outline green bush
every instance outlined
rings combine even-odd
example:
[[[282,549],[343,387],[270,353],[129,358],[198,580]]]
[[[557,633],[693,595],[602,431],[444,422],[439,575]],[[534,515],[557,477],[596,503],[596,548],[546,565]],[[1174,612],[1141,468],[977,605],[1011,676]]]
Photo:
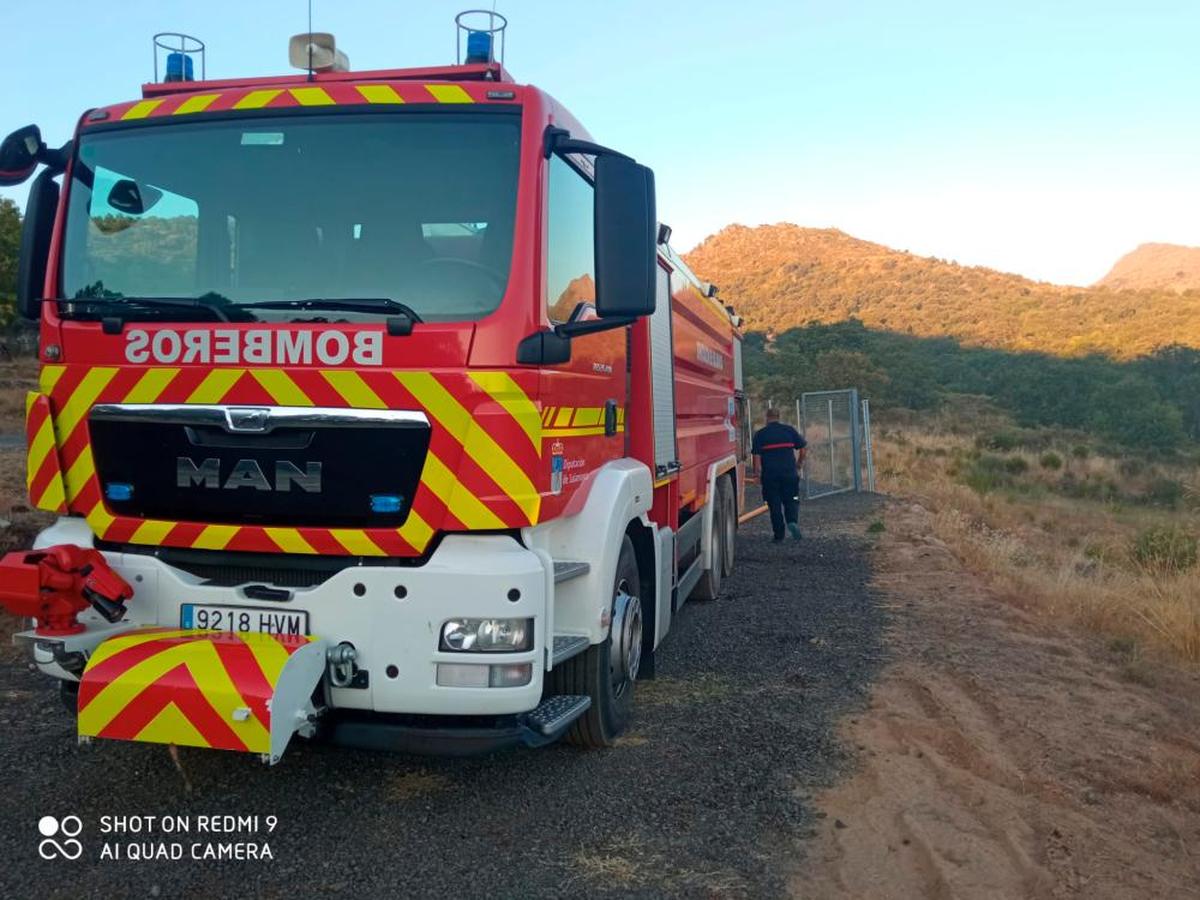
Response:
[[[1179,480],[1163,477],[1159,477],[1152,480],[1145,492],[1144,497],[1147,502],[1171,509],[1176,509],[1184,498],[1185,492],[1184,486]]]
[[[1178,526],[1155,526],[1139,533],[1133,542],[1132,555],[1137,562],[1147,569],[1163,572],[1181,572],[1194,566],[1197,561],[1198,549],[1196,536],[1187,532]]]
[[[1088,458],[1090,454],[1090,450],[1086,445],[1078,444],[1073,447],[1071,452],[1073,457],[1077,459],[1084,459]]]
[[[961,467],[956,467],[954,473],[962,483],[981,494],[988,493],[1011,484],[1011,478],[1006,469],[1006,459],[992,454],[980,454]]]
[[[1039,461],[1042,468],[1056,471],[1062,468],[1063,464],[1063,459],[1059,454],[1053,451],[1047,451],[1040,456]]]
[[[884,522],[881,520],[874,520],[867,526],[867,533],[876,534],[884,532],[886,529]]]
[[[1026,473],[1029,468],[1028,462],[1022,457],[1013,456],[1006,459],[1004,463],[1005,471],[1011,475],[1020,475]]]
[[[1012,432],[1000,431],[986,435],[980,435],[976,437],[976,444],[977,448],[1004,452],[1009,452],[1018,448],[1021,444],[1020,436]]]

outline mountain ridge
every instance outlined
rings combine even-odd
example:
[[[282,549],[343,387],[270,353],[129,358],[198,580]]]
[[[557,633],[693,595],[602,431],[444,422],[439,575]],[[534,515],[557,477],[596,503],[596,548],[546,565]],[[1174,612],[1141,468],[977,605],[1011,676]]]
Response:
[[[1200,247],[1158,242],[1150,242],[1142,244],[1119,259],[1112,268],[1095,286],[1117,289],[1157,289],[1181,292],[1200,288]]]
[[[928,337],[952,337],[968,345],[1069,356],[1098,353],[1120,359],[1141,356],[1175,343],[1200,348],[1200,290],[1118,289],[1105,285],[1082,287],[1056,285],[982,267],[967,267],[933,257],[924,257],[856,238],[834,228],[820,229],[781,223],[756,226],[730,225],[700,243],[684,257],[696,274],[721,286],[721,296],[746,319],[746,329],[774,333],[816,322],[827,324],[856,318],[871,328]]]

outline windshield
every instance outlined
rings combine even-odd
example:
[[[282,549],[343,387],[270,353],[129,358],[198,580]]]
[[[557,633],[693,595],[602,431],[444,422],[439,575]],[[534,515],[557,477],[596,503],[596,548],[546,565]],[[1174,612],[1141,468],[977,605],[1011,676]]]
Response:
[[[423,321],[475,320],[497,308],[506,287],[512,250],[519,149],[519,116],[502,114],[401,113],[279,116],[139,127],[88,134],[81,140],[70,193],[62,269],[63,299],[100,298],[112,306],[123,298],[196,298],[224,306],[278,301],[390,299],[408,305]],[[360,307],[337,317],[354,320],[389,314]],[[262,309],[238,318],[286,318],[296,313]],[[188,307],[176,305],[158,310],[169,318],[188,318]]]

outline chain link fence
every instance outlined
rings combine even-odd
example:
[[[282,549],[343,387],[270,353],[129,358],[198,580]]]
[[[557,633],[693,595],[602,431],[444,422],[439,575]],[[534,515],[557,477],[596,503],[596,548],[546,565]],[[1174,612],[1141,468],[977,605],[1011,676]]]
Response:
[[[851,490],[861,490],[859,403],[856,389],[804,393],[800,399],[802,431],[807,439],[808,447],[804,469],[807,499],[811,499]]]

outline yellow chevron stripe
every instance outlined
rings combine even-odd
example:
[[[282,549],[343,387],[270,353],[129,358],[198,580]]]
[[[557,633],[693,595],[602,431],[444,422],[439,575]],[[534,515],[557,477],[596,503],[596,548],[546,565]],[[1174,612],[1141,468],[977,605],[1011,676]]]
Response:
[[[219,525],[207,525],[193,542],[192,547],[196,549],[202,549],[223,550],[239,529],[239,526]]]
[[[263,673],[273,686],[276,683],[290,655],[286,649],[277,641],[267,635],[249,633],[241,635],[243,641],[249,648]]]
[[[251,374],[276,403],[287,406],[314,406],[313,402],[285,371],[276,369],[256,369],[249,369]]]
[[[410,510],[404,525],[398,531],[400,537],[419,551],[423,550],[428,544],[434,533],[432,527],[414,510]]]
[[[538,455],[541,456],[541,430],[542,424],[537,408],[514,379],[506,372],[496,371],[494,372],[471,372],[470,376],[484,391],[510,414],[526,434]]]
[[[86,486],[89,480],[94,476],[96,471],[90,442],[82,450],[65,474],[65,481],[67,496],[70,501],[74,501]]]
[[[302,87],[289,89],[289,93],[303,106],[335,105],[335,101],[330,96],[323,88],[317,87]]]
[[[541,420],[543,426],[546,426],[552,418],[554,413],[554,407],[546,407],[542,412]]]
[[[115,519],[105,508],[103,501],[98,501],[92,509],[85,517],[85,519],[97,537],[104,538],[113,524]]]
[[[55,418],[56,429],[59,446],[64,445],[103,390],[116,374],[117,368],[99,367],[90,370],[64,404]]]
[[[585,408],[577,408],[572,418],[571,424],[576,427],[587,426],[594,426],[602,423],[604,410],[598,407],[589,407]]]
[[[528,476],[430,372],[394,372],[405,388],[462,444],[465,451],[525,513],[531,523],[536,523],[540,507],[541,498]]]
[[[163,540],[176,523],[162,520],[143,520],[130,538],[130,543],[143,545],[160,546]]]
[[[388,406],[365,382],[358,373],[351,370],[322,370],[321,374],[327,381],[352,408],[365,408],[384,409]]]
[[[139,628],[134,630],[109,638],[100,643],[90,656],[88,663],[89,668],[97,665],[121,651],[150,641],[184,636],[192,632],[182,629],[171,629],[151,632],[148,628]]]
[[[420,483],[431,489],[455,517],[470,529],[491,529],[504,527],[503,521],[458,481],[455,475],[434,453],[428,452],[426,457]]]
[[[41,393],[48,395],[52,392],[54,387],[66,370],[66,367],[62,365],[47,365],[42,368],[39,378],[39,389]]]
[[[438,103],[474,103],[473,99],[463,88],[457,85],[437,84],[426,84],[426,88]]]
[[[153,403],[161,394],[176,376],[180,370],[176,368],[151,368],[146,371],[123,399],[124,403]]]
[[[543,432],[543,439],[562,437],[575,437],[605,435],[605,429],[603,425],[594,427],[564,428],[558,428],[548,429]],[[624,429],[618,426],[617,433],[622,433]]]
[[[171,115],[184,115],[201,112],[207,109],[215,100],[219,98],[220,94],[203,94],[191,96],[182,103],[174,111]]]
[[[51,452],[55,449],[52,418],[47,417],[39,427],[34,439],[29,445],[27,471],[27,488],[32,487],[33,482],[41,467]]]
[[[223,369],[213,369],[196,388],[187,399],[186,403],[216,403],[221,401],[245,371],[241,369]]]
[[[391,104],[400,104],[405,102],[390,85],[382,84],[360,85],[356,88],[366,101],[370,103]]]
[[[352,555],[367,556],[380,556],[384,555],[383,551],[372,541],[368,538],[364,531],[357,529],[330,529],[328,533]]]
[[[207,748],[212,747],[173,702],[164,706],[156,716],[136,735],[135,740],[141,742],[162,743]]]
[[[143,100],[135,104],[131,107],[122,115],[121,120],[128,120],[141,119],[150,115],[156,108],[162,104],[163,99],[155,99],[151,100]]]
[[[295,528],[267,527],[263,529],[267,534],[280,548],[284,553],[294,553],[315,554],[315,550]]]
[[[50,480],[40,497],[36,499],[31,498],[34,507],[45,511],[60,512],[66,503],[64,487],[61,473],[56,472]]]
[[[233,109],[258,109],[264,107],[278,96],[282,91],[278,89],[268,89],[266,90],[258,90],[252,91],[241,98],[234,104]]]

